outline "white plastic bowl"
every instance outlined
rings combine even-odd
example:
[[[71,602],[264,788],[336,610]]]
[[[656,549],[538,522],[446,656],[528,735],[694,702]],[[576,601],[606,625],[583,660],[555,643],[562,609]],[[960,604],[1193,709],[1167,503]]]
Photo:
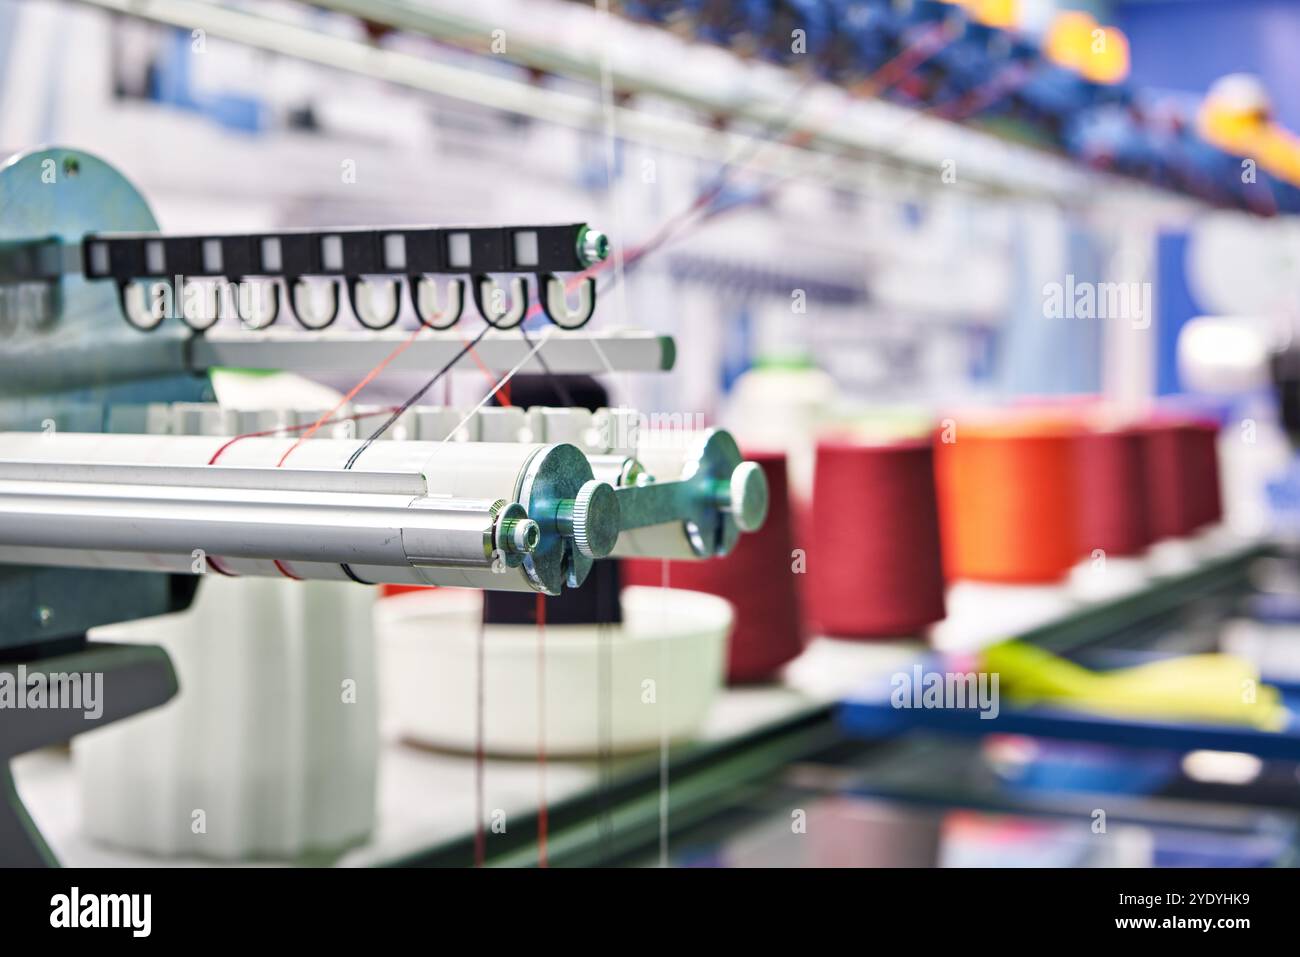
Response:
[[[547,625],[539,658],[539,629],[532,625],[490,625],[484,631],[483,749],[493,755],[531,757],[540,753],[571,757],[641,750],[690,736],[699,728],[724,681],[727,642],[733,622],[732,605],[717,596],[675,589],[629,587],[622,592],[624,622],[621,626]],[[478,701],[477,658],[482,598],[476,591],[439,589],[395,596],[377,603],[376,622],[385,718],[405,740],[422,745],[466,752],[476,749]],[[539,662],[545,661],[544,734],[539,721]]]

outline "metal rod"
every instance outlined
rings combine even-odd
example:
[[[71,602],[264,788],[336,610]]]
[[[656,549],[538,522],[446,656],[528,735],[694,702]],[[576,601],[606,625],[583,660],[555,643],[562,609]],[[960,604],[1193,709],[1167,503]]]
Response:
[[[376,364],[412,335],[407,331],[383,334],[349,333],[307,337],[296,333],[214,331],[192,343],[191,364],[195,371],[224,367],[317,372],[346,372]],[[639,330],[603,333],[555,332],[520,370],[524,372],[585,373],[668,371],[673,367],[677,353],[673,337]],[[427,331],[388,365],[391,370],[436,370],[464,349],[461,336]],[[513,369],[532,350],[528,342],[516,333],[506,334],[492,331],[474,347],[480,361],[491,370],[501,372]]]
[[[412,565],[491,568],[494,559],[497,518],[506,507],[503,502],[444,499],[414,499],[401,495],[127,485],[0,480],[0,546],[64,549],[75,551],[153,553],[190,556],[196,552],[223,557],[408,567]],[[531,551],[536,532],[530,527],[531,534],[512,535],[499,544],[509,554]]]

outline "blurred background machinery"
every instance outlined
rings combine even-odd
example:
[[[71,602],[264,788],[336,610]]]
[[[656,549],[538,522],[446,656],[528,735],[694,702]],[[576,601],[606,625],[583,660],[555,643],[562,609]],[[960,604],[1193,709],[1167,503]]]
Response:
[[[981,864],[1288,863],[1295,859],[1296,487],[1295,325],[1300,311],[1300,106],[1292,57],[1300,16],[1283,0],[755,0],[484,0],[472,7],[440,0],[0,0],[0,142],[25,151],[0,174],[0,531],[6,659],[86,653],[61,639],[88,631],[149,671],[151,713],[14,760],[16,787],[55,855],[69,864],[262,859],[336,863]],[[971,676],[971,698],[925,706],[928,676]],[[1095,841],[1099,805],[1114,825]]]

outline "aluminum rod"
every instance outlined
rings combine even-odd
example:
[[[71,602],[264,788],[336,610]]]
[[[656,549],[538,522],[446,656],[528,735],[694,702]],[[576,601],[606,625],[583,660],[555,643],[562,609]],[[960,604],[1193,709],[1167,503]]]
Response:
[[[359,440],[273,438],[96,433],[0,433],[0,563],[172,569],[177,559],[202,551],[218,572],[547,592],[552,595],[582,582],[592,560],[608,553],[577,555],[577,544],[618,523],[617,503],[601,496],[583,452],[569,444],[395,441],[362,446]],[[574,527],[560,528],[555,516],[562,507],[575,511]]]
[[[226,557],[407,567],[413,565],[491,568],[494,557],[497,516],[505,503],[456,499],[414,499],[400,495],[71,483],[0,480],[0,546],[181,555],[203,554]],[[507,547],[519,553],[521,540],[510,536]]]
[[[624,455],[595,456],[607,480],[597,479],[590,460],[577,446],[563,443],[390,441],[362,447],[357,440],[271,438],[98,433],[0,433],[0,562],[172,570],[187,557],[213,556],[228,573],[316,578],[435,583],[559,594],[563,586],[581,584],[594,560],[613,554],[701,559],[729,553],[741,532],[758,529],[767,510],[767,484],[759,467],[744,461],[732,437],[722,430],[687,433],[669,450],[644,449],[658,471],[638,476],[639,462]],[[442,569],[435,581],[427,569]]]
[[[172,488],[200,488],[349,493],[365,493],[404,496],[408,499],[426,494],[426,483],[418,473],[320,469],[235,467],[217,465],[191,466],[146,463],[129,464],[0,460],[0,480],[69,483],[111,483],[119,485],[166,486]]]
[[[226,367],[314,372],[354,372],[380,362],[411,335],[410,331],[391,333],[346,333],[313,335],[268,330],[261,332],[214,331],[192,342],[191,365],[197,372],[216,367]],[[555,373],[659,372],[673,369],[676,353],[673,337],[644,331],[617,331],[597,334],[585,332],[553,332],[533,357],[521,367],[521,372],[543,372],[542,360]],[[464,349],[464,340],[459,335],[425,332],[389,364],[391,370],[437,371]],[[491,332],[474,347],[479,359],[491,370],[504,373],[519,364],[534,347],[517,332],[503,333]]]

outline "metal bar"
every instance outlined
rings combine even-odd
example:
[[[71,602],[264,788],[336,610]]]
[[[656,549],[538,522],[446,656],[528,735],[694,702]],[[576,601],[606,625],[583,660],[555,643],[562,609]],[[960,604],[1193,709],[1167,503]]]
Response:
[[[620,511],[620,527],[625,530],[656,526],[662,524],[667,520],[693,518],[700,509],[700,497],[698,488],[691,483],[679,481],[669,481],[620,488],[616,490]]]
[[[472,50],[486,50],[492,36],[491,25],[482,19],[425,5],[419,6],[399,0],[313,0],[317,6],[410,33],[425,36]],[[609,81],[616,91],[648,94],[677,102],[714,115],[723,114],[767,121],[768,117],[761,112],[766,103],[754,97],[718,99],[702,96],[698,88],[672,82],[672,70],[654,74],[624,69],[615,57],[610,56],[608,66]],[[531,68],[600,84],[604,80],[600,60],[571,56],[555,45],[533,41],[512,29],[509,46],[510,58]],[[795,127],[801,132],[810,132],[804,127]]]
[[[426,494],[427,484],[418,472],[376,472],[314,468],[234,467],[215,465],[192,466],[161,464],[135,464],[28,461],[0,461],[0,480],[57,483],[88,483],[244,490],[357,493],[414,497]]]
[[[262,332],[213,332],[195,339],[191,348],[191,368],[198,372],[218,367],[316,372],[351,372],[377,364],[411,336],[410,332],[380,334],[348,333],[308,336],[269,330]],[[519,371],[564,373],[657,372],[673,369],[677,347],[672,337],[644,331],[622,331],[605,333],[553,333]],[[437,371],[464,349],[464,340],[458,335],[426,332],[388,364],[391,370]],[[519,334],[490,332],[474,348],[480,362],[496,372],[506,372],[523,361],[533,347]]]
[[[432,510],[410,508],[410,496],[343,493],[153,486],[123,486],[95,483],[62,483],[1,480],[0,485],[0,546],[189,554],[195,549],[224,557],[383,565],[410,565],[403,544],[403,532],[410,528],[439,529],[446,516]],[[492,520],[490,516],[478,524],[480,539],[484,524],[490,533]],[[479,509],[487,516],[491,502]]]
[[[225,277],[235,281],[246,276],[268,277],[406,275],[513,272],[578,272],[603,260],[608,252],[605,237],[584,224],[563,225],[414,227],[400,226],[366,229],[282,230],[259,234],[179,235],[149,233],[96,233],[83,238],[85,276],[92,279],[112,278],[120,282],[142,278]],[[30,273],[36,256],[51,244],[31,243],[13,247],[0,244],[0,279],[9,260],[20,260]]]

